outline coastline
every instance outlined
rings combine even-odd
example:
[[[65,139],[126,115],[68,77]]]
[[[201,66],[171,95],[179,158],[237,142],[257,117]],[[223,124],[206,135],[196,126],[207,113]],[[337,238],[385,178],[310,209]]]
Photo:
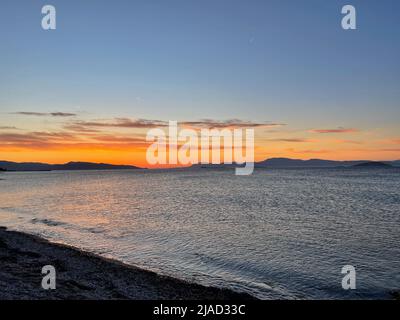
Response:
[[[203,286],[170,277],[163,276],[115,260],[109,259],[65,245],[53,243],[40,237],[15,231],[10,231],[4,227],[0,227],[0,300],[32,300],[50,299],[91,300],[121,299],[144,300],[221,300],[244,299],[256,299],[250,295],[229,290]],[[56,270],[56,280],[57,288],[53,290],[44,290],[41,286],[42,277],[41,270],[44,265],[53,265]]]

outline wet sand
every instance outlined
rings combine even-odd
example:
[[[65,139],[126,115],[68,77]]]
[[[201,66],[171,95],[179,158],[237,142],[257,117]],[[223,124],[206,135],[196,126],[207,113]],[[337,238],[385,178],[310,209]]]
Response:
[[[253,299],[251,296],[222,289],[207,287],[182,281],[174,278],[166,277],[112,260],[103,258],[66,245],[54,244],[41,238],[23,233],[5,230],[7,229],[0,226],[0,299],[112,299],[133,299],[137,300],[158,299],[164,300],[169,299],[215,299],[219,300],[240,299]],[[42,277],[41,270],[44,265],[54,265],[57,273],[55,290],[45,290],[41,288]]]

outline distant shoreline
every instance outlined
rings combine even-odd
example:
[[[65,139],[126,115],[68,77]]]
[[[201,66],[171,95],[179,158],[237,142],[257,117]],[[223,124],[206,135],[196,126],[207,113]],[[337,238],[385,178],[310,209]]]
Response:
[[[162,168],[152,168],[150,169],[146,168],[134,169],[108,169],[104,170],[100,169],[63,170],[18,170],[2,171],[0,177],[0,181],[6,179],[2,179],[3,174],[22,173],[61,173],[80,172],[87,173],[91,172],[95,173],[116,172],[167,172],[169,171],[174,172],[179,171],[183,172],[191,170],[218,171],[227,171],[234,170],[234,168],[225,166],[205,168],[197,167],[191,167]],[[336,170],[367,171],[376,170],[380,171],[395,170],[400,170],[400,166],[389,166],[385,167],[375,166],[347,166],[325,167],[298,167],[294,166],[282,167],[264,167],[255,167],[254,172],[261,170],[330,170]]]
[[[235,168],[243,165],[235,164],[194,164],[190,166],[173,167],[165,168],[147,168],[130,165],[116,165],[104,163],[80,162],[70,162],[63,164],[54,164],[31,162],[15,162],[0,160],[0,172],[27,172],[70,171],[85,171],[130,170],[157,170],[180,169],[195,169],[199,168],[204,169]],[[316,159],[303,160],[299,159],[281,158],[272,158],[254,163],[255,168],[288,168],[335,168],[368,167],[400,167],[400,160],[386,161],[357,160],[347,161],[343,161]]]
[[[203,286],[170,277],[162,276],[155,273],[131,266],[115,260],[105,258],[70,246],[53,243],[40,237],[15,231],[10,231],[0,226],[0,299],[30,299],[34,300],[43,299],[122,299],[145,300],[152,299],[157,300],[180,299],[206,300],[211,299],[221,300],[238,299],[256,299],[250,295],[229,290]],[[44,265],[52,265],[56,268],[57,276],[57,290],[45,290],[40,287],[42,278],[41,269]]]

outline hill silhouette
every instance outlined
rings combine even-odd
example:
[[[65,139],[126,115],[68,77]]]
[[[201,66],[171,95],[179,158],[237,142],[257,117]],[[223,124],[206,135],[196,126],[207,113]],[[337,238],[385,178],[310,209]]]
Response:
[[[324,168],[347,167],[351,167],[367,163],[375,163],[374,161],[364,160],[340,161],[332,160],[314,159],[306,160],[286,158],[271,158],[259,162],[255,162],[255,167],[258,168]],[[198,164],[191,166],[194,168],[203,168],[207,169],[220,168],[234,168],[242,165],[234,164]],[[395,161],[391,161],[379,162],[384,165],[400,167],[400,159]]]
[[[400,167],[400,160],[392,161],[383,161],[381,162],[365,160],[343,161],[316,159],[305,160],[285,158],[271,158],[255,163],[255,168],[324,168],[347,167],[386,167]],[[22,162],[22,163],[7,161],[0,161],[0,172],[7,171],[45,171],[68,170],[123,170],[144,169],[139,167],[130,165],[115,165],[103,163],[79,162],[70,162],[63,164],[51,164],[35,162]],[[205,168],[209,169],[218,168],[235,168],[243,165],[233,164],[197,164],[192,166],[191,168]]]
[[[368,161],[370,162],[366,162],[354,165],[354,167],[361,168],[389,168],[394,167],[391,165],[386,163],[373,161]]]
[[[63,164],[53,164],[30,162],[25,162],[21,163],[6,161],[0,161],[0,167],[3,168],[7,171],[44,171],[67,170],[123,170],[142,169],[136,166],[126,165],[115,165],[102,163],[80,162],[70,162]]]
[[[342,161],[315,159],[306,160],[285,158],[272,158],[260,162],[256,162],[255,165],[256,167],[277,168],[293,168],[297,167],[302,168],[312,168],[347,167],[351,167],[362,164],[367,163],[373,163],[373,161],[365,160]],[[400,166],[400,161],[388,161],[379,163],[391,165],[397,166],[396,165]]]

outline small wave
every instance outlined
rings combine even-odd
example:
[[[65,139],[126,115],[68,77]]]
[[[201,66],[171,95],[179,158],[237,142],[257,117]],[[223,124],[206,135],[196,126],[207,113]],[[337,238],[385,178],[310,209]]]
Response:
[[[95,227],[91,228],[82,228],[85,230],[91,233],[96,234],[104,233],[104,229]]]
[[[30,220],[33,224],[37,223],[41,223],[50,226],[60,226],[65,225],[67,224],[59,221],[56,221],[48,219],[40,219],[34,218]]]
[[[0,207],[0,210],[11,210],[15,208],[12,207]]]

